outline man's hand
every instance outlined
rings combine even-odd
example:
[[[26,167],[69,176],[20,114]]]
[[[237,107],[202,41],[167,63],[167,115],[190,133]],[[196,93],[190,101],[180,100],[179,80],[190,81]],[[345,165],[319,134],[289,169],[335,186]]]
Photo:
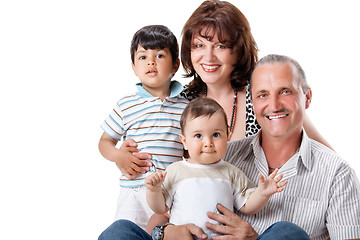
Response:
[[[224,215],[211,212],[208,212],[208,217],[220,223],[225,225],[220,225],[214,224],[207,222],[206,227],[219,233],[224,235],[213,236],[212,239],[217,240],[226,239],[249,240],[255,240],[259,236],[252,227],[252,226],[237,215],[225,207],[218,203],[217,208]]]
[[[193,235],[194,235],[199,239],[207,239],[207,236],[201,228],[193,224],[186,224],[184,225],[178,225],[180,226],[170,225],[166,226],[164,230],[164,240],[194,240]]]

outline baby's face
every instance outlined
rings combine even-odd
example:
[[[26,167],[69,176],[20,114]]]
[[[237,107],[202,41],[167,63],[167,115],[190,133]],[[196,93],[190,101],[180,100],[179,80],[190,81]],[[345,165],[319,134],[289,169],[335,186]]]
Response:
[[[205,116],[201,116],[194,119],[188,118],[186,122],[186,126],[182,135],[180,136],[184,146],[184,149],[188,150],[189,155],[188,162],[192,163],[201,164],[212,164],[217,162],[221,160],[224,156],[226,152],[227,148],[227,142],[228,138],[227,131],[227,126],[224,117],[221,113],[215,112],[211,117]]]
[[[142,82],[144,89],[154,96],[158,96],[158,91],[169,90],[170,82],[172,77],[176,72],[178,68],[177,64],[173,64],[171,52],[170,52],[169,48],[159,49],[145,49],[140,45],[139,45],[134,55],[134,64],[131,65],[135,74],[140,80]]]

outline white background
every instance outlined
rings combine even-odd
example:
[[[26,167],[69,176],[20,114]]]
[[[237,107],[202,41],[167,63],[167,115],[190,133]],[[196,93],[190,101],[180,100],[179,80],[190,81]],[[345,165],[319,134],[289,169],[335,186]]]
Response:
[[[118,190],[118,171],[114,164],[102,158],[98,152],[97,145],[101,132],[99,125],[120,97],[134,90],[134,85],[137,81],[131,70],[129,48],[133,33],[146,24],[166,24],[180,40],[181,28],[190,15],[202,1],[196,0],[168,1],[119,1],[70,0],[34,1],[9,0],[0,2],[0,104],[1,108],[0,127],[0,239],[95,239],[113,220]],[[360,131],[358,127],[359,107],[359,41],[358,24],[360,20],[356,1],[294,1],[240,0],[231,2],[238,6],[248,19],[259,48],[261,57],[269,53],[285,54],[298,60],[304,68],[313,91],[313,100],[308,113],[314,124],[340,155],[344,157],[360,176],[358,152]],[[181,79],[182,70],[174,77],[186,84],[188,79]]]

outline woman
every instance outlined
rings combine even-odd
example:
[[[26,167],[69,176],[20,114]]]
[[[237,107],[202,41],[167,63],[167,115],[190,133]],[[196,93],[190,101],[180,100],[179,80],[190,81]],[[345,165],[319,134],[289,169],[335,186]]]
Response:
[[[257,133],[260,128],[256,121],[252,107],[251,98],[248,87],[249,80],[258,58],[258,49],[255,41],[251,33],[249,24],[246,18],[237,7],[228,2],[214,0],[216,1],[205,1],[195,10],[184,26],[182,34],[181,55],[182,64],[186,72],[186,77],[193,77],[193,79],[184,91],[184,95],[190,100],[199,97],[209,97],[217,101],[224,109],[229,120],[230,131],[231,133],[230,140],[239,140],[245,137]],[[320,142],[329,147],[330,146],[314,127],[310,120],[307,118],[304,125],[307,133],[310,137]]]
[[[181,59],[187,77],[194,77],[183,93],[189,100],[200,97],[209,97],[217,101],[224,109],[229,120],[230,132],[230,140],[238,140],[257,133],[260,128],[256,121],[252,107],[251,98],[248,88],[249,80],[258,58],[258,49],[251,33],[248,21],[238,8],[228,2],[216,0],[203,2],[194,12],[185,24],[182,32]],[[98,239],[151,239],[150,235],[129,221],[116,221]],[[170,226],[166,227],[165,239],[175,239],[176,235],[180,239],[192,239],[190,232],[197,235],[201,240],[201,233],[194,225],[188,224],[181,226]],[[303,231],[287,223],[282,222],[271,228],[278,234],[278,229],[290,228],[285,233],[291,236],[301,235]],[[304,125],[307,133],[310,137],[329,146],[307,118]],[[161,217],[153,221],[149,221],[148,232],[158,223],[164,222],[165,218]],[[253,229],[249,226],[243,229],[253,234]],[[123,146],[130,143],[124,142]]]

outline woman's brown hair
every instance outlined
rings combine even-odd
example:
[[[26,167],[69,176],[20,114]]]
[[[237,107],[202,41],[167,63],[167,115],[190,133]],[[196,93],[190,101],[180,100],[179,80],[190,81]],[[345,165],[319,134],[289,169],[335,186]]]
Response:
[[[257,54],[258,50],[256,43],[251,33],[249,24],[246,18],[239,9],[227,1],[209,0],[202,3],[192,14],[184,26],[182,31],[181,60],[183,66],[186,73],[184,77],[193,77],[193,79],[189,84],[185,94],[191,98],[196,98],[203,91],[205,84],[197,73],[196,73],[191,61],[191,52],[193,44],[193,38],[195,34],[199,35],[210,40],[217,34],[220,42],[230,48],[237,54],[238,58],[235,68],[231,74],[231,84],[232,88],[240,91],[244,89],[250,77],[258,58]]]

